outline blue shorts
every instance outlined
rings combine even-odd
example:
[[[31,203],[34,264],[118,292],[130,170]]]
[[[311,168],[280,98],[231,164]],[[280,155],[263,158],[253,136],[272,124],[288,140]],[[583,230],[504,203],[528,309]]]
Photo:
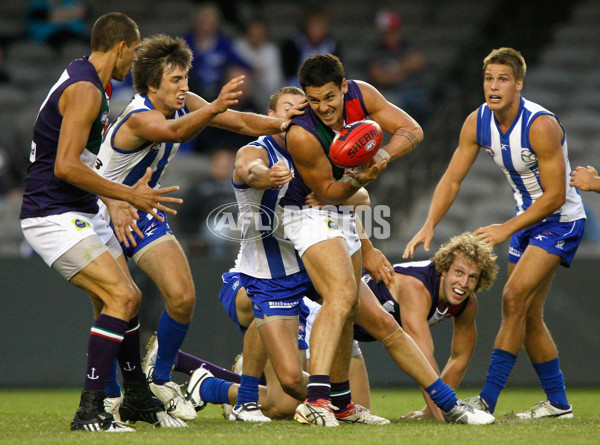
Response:
[[[240,331],[245,334],[247,328],[240,325],[236,311],[236,296],[240,286],[240,274],[237,272],[227,272],[222,275],[223,284],[219,294],[219,298],[223,306],[229,317]]]
[[[509,250],[508,261],[512,263],[516,264],[522,255],[528,245],[534,245],[547,251],[548,253],[558,255],[561,259],[561,265],[569,267],[581,241],[583,235],[585,224],[585,219],[580,219],[575,221],[563,223],[557,222],[542,222],[514,234],[511,239]]]
[[[237,317],[235,301],[236,301],[236,296],[241,284],[240,275],[238,272],[227,272],[222,275],[223,285],[219,294],[219,298],[225,310],[230,318],[241,332],[245,333],[247,328],[241,326]],[[303,301],[299,306],[299,334],[298,345],[300,350],[308,350],[308,345],[305,337],[306,333],[306,320],[309,314],[309,309]]]
[[[245,288],[249,297],[253,303],[254,317],[262,319],[266,316],[282,315],[287,316],[299,316],[300,310],[300,302],[309,289],[313,287],[306,271],[301,271],[285,277],[273,279],[259,279],[244,274],[240,274],[242,284]]]
[[[135,232],[132,233],[138,246],[134,247],[129,242],[129,247],[125,247],[121,242],[121,246],[126,257],[131,258],[139,251],[152,242],[164,236],[168,233],[172,235],[173,233],[168,224],[166,213],[157,209],[155,212],[164,218],[164,222],[161,222],[146,212],[138,211],[139,218],[137,222],[137,226],[144,235],[144,238],[140,238]]]

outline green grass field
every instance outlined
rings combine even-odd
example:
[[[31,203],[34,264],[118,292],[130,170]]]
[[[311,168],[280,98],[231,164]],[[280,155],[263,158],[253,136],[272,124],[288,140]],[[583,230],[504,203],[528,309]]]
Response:
[[[487,426],[447,425],[442,422],[407,420],[399,418],[405,413],[422,408],[423,403],[418,390],[372,390],[373,411],[392,420],[392,424],[385,426],[346,425],[333,429],[317,428],[290,421],[275,421],[269,424],[254,425],[227,421],[222,418],[220,406],[210,406],[199,414],[199,418],[190,424],[190,428],[181,430],[159,430],[142,423],[136,424],[137,433],[113,434],[70,432],[69,425],[79,399],[79,389],[26,389],[10,390],[0,390],[0,444],[92,444],[117,443],[146,445],[171,443],[192,444],[230,444],[234,445],[297,444],[408,444],[414,445],[438,443],[443,444],[545,444],[600,444],[600,389],[570,389],[568,394],[575,411],[575,419],[556,420],[546,419],[524,423],[516,420],[513,413],[526,409],[543,398],[541,390],[513,389],[503,391],[496,413],[496,424]],[[472,389],[459,391],[459,396],[466,398],[477,393]]]

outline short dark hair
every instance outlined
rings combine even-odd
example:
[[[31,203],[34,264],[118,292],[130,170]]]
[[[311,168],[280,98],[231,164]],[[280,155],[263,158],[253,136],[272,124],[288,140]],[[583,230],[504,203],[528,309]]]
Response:
[[[508,47],[503,47],[498,49],[494,49],[483,61],[483,69],[484,73],[489,64],[500,64],[509,66],[512,68],[514,76],[516,80],[523,80],[526,73],[526,64],[524,58],[519,51]]]
[[[112,12],[104,15],[97,19],[93,27],[91,37],[91,47],[92,51],[105,52],[109,52],[117,43],[124,41],[128,47],[139,38],[139,30],[137,24],[129,17],[126,14],[118,12]]]
[[[134,89],[141,95],[146,95],[150,86],[157,88],[159,87],[165,70],[179,67],[189,72],[192,65],[193,54],[186,42],[180,37],[173,37],[163,34],[157,34],[143,40],[137,54],[137,59],[133,64],[132,73]]]
[[[304,92],[300,88],[293,86],[285,86],[277,90],[270,96],[270,100],[269,109],[275,111],[276,109],[277,103],[281,96],[285,94],[289,94],[305,96]]]
[[[341,88],[343,80],[345,79],[345,73],[344,68],[339,58],[331,54],[320,54],[309,57],[303,61],[300,67],[298,75],[300,85],[305,92],[307,87],[320,87],[330,82]]]

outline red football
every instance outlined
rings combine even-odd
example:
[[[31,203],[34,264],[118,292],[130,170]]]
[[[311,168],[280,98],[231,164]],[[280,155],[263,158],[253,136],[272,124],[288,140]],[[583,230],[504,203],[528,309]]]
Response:
[[[358,166],[369,162],[375,156],[381,145],[383,138],[381,127],[375,122],[371,120],[362,120],[346,125],[334,138],[330,146],[329,156],[332,162],[339,167],[350,168]]]

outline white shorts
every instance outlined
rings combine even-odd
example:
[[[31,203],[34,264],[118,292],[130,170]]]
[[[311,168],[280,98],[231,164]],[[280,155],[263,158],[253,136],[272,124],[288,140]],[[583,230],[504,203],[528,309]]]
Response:
[[[306,351],[306,356],[308,360],[310,357],[310,338],[313,324],[317,314],[321,308],[320,304],[313,301],[308,298],[304,297],[303,301],[309,309],[309,314],[306,319],[305,334],[305,340],[308,345],[308,349]],[[361,350],[358,341],[353,339],[351,357],[357,357],[363,355]]]
[[[51,268],[56,260],[84,239],[95,235],[106,248],[98,253],[94,253],[95,257],[109,249],[114,258],[116,252],[114,246],[120,246],[111,228],[100,214],[94,214],[75,212],[68,212],[60,214],[43,217],[26,218],[20,221],[25,239],[30,245]],[[81,262],[85,266],[95,259],[81,258]]]
[[[344,237],[350,256],[359,251],[361,247],[360,240],[357,233],[354,213],[340,213],[327,211],[316,208],[304,208],[300,209],[287,207],[284,207],[282,221],[284,228],[285,237],[292,242],[300,257],[302,257],[306,250],[313,245],[326,240],[338,237]]]

